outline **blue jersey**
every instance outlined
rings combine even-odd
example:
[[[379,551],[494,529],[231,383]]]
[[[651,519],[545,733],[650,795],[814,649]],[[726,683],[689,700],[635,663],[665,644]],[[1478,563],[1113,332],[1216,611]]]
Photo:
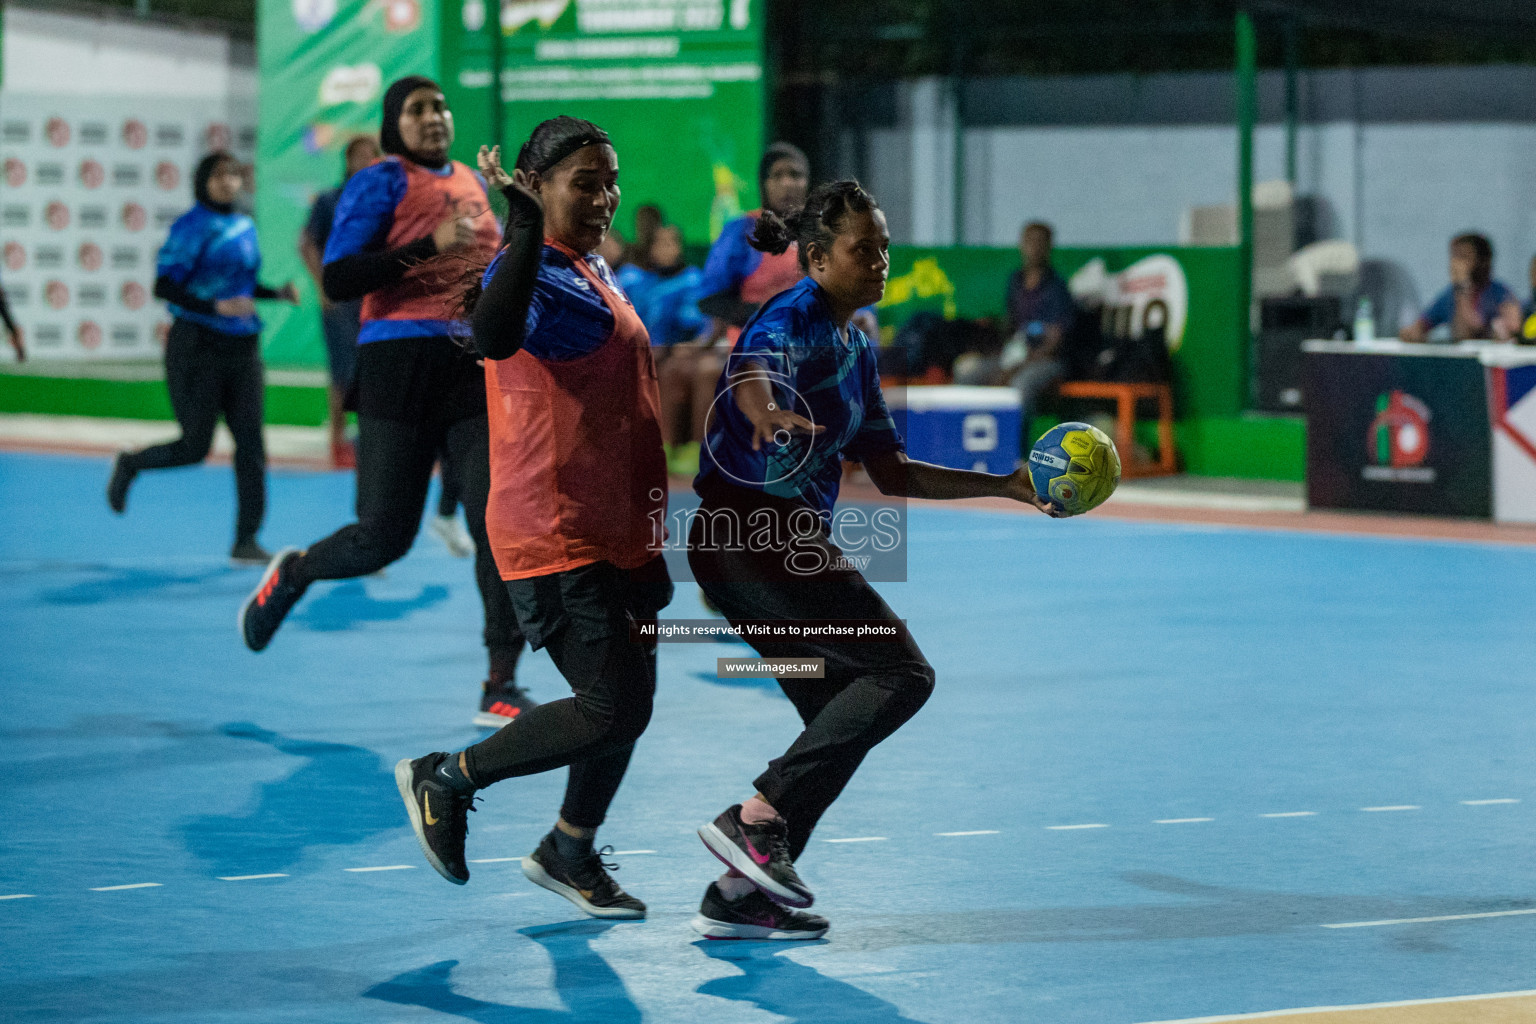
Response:
[[[880,387],[875,350],[861,330],[850,324],[843,341],[818,284],[808,278],[768,301],[745,326],[716,390],[716,411],[705,444],[695,490],[711,478],[793,501],[830,518],[838,494],[844,457],[859,461],[881,453],[904,450],[904,443],[888,411]],[[732,399],[721,400],[729,376],[750,363],[762,366],[768,374],[777,404],[827,428],[821,434],[795,434],[787,445],[764,444],[761,450],[752,450],[753,427]]]
[[[213,302],[223,299],[254,296],[261,262],[255,226],[250,217],[238,212],[221,213],[199,203],[175,221],[158,255],[156,275],[166,277],[198,298]],[[170,303],[169,309],[173,317],[188,320],[227,334],[239,336],[259,333],[262,323],[254,314],[236,317],[190,311]]]
[[[360,252],[384,250],[395,220],[396,212],[408,190],[407,172],[399,160],[387,159],[360,170],[347,181],[336,203],[324,249],[323,263],[329,263]],[[359,344],[390,338],[452,336],[463,329],[456,321],[440,319],[376,319],[364,321],[359,332]],[[438,169],[422,169],[445,179],[452,175],[455,165],[451,162]]]
[[[702,333],[709,321],[697,308],[701,272],[695,267],[685,267],[670,275],[664,276],[656,272],[645,270],[634,264],[627,264],[618,271],[617,280],[636,309],[647,329],[653,346],[664,346],[691,339]]]
[[[522,349],[541,359],[553,361],[571,360],[594,352],[612,336],[615,324],[614,317],[603,298],[577,270],[570,250],[546,243],[542,250],[535,285],[528,312]],[[589,269],[621,298],[627,298],[602,256],[592,253],[582,258]],[[482,282],[487,286],[504,256],[504,250],[497,254],[483,275]]]
[[[744,215],[727,222],[709,252],[699,285],[698,295],[704,298],[725,292],[737,293],[745,280],[757,271],[763,260],[764,253],[753,248],[748,239],[756,223],[756,217]]]
[[[1492,323],[1505,303],[1517,301],[1509,288],[1497,280],[1493,280],[1476,295],[1475,305],[1484,327]],[[1436,298],[1424,312],[1419,320],[1427,330],[1452,322],[1455,314],[1456,294],[1454,286],[1448,286]]]

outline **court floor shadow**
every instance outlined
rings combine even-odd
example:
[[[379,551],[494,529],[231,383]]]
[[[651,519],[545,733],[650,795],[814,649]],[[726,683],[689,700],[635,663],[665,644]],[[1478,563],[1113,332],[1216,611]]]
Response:
[[[387,797],[395,791],[393,774],[374,751],[344,744],[289,738],[249,723],[228,723],[218,730],[227,738],[264,744],[282,753],[306,760],[285,778],[261,785],[255,809],[245,815],[203,815],[180,826],[185,848],[219,875],[280,871],[298,862],[311,845],[353,845],[404,825],[405,818],[398,804]]]
[[[161,569],[99,565],[70,566],[70,572],[89,574],[85,578],[69,584],[41,592],[38,599],[46,604],[65,606],[83,606],[139,600],[153,595],[161,599],[174,598],[176,588],[186,588],[183,597],[199,601],[206,600],[208,596],[205,586],[211,582],[229,579],[245,579],[249,574],[228,565],[207,569],[184,571],[169,571]]]
[[[616,925],[612,922],[584,920],[526,928],[517,930],[544,948],[553,966],[555,989],[565,1007],[561,1009],[526,1007],[489,1001],[454,993],[451,976],[460,961],[444,960],[396,976],[365,991],[362,996],[399,1005],[416,1006],[486,1024],[638,1024],[643,1017],[618,974],[590,945],[594,939]]]
[[[444,603],[451,596],[448,588],[441,585],[427,585],[422,587],[416,597],[408,599],[382,599],[370,597],[362,580],[347,580],[301,603],[291,616],[291,621],[302,624],[307,629],[322,632],[344,631],[358,624],[368,622],[392,622],[401,620],[416,612]]]
[[[699,994],[752,1004],[767,1012],[787,1019],[794,1024],[922,1024],[914,1018],[905,1016],[897,1006],[851,984],[828,976],[785,956],[785,943],[700,940],[694,943],[707,957],[734,965],[741,974],[711,980],[696,988]],[[795,943],[794,949],[808,944]]]

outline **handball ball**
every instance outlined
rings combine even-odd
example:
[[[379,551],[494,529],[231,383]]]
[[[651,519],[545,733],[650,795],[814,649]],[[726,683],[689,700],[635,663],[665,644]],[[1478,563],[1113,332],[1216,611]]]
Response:
[[[1113,441],[1102,430],[1084,422],[1066,422],[1044,433],[1033,447],[1028,457],[1030,476],[1037,493],[1071,516],[1086,513],[1102,504],[1116,490],[1121,474],[1121,462]]]

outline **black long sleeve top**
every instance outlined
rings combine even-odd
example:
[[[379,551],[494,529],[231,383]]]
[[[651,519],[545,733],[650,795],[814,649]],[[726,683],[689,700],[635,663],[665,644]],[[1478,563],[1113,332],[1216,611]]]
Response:
[[[508,223],[503,237],[504,251],[471,314],[471,326],[476,349],[485,358],[496,360],[508,358],[520,350],[523,344],[528,312],[537,278],[543,244],[544,215],[541,202],[532,194],[514,185],[501,189],[509,204]]]

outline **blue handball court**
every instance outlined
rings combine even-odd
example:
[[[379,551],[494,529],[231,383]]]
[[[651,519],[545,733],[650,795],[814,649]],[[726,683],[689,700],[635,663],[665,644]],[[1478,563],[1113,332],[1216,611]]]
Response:
[[[716,866],[693,829],[750,792],[756,772],[797,733],[793,709],[768,680],[717,680],[715,658],[746,653],[738,644],[664,645],[657,713],[604,831],[625,886],[651,906],[644,923],[600,924],[522,878],[517,864],[554,820],[563,772],[495,786],[470,821],[471,884],[451,887],[423,862],[390,776],[396,758],[469,745],[483,659],[472,570],[428,536],[381,577],[316,586],[265,654],[248,653],[235,632],[236,609],[259,575],[226,562],[234,490],[227,465],[141,476],[122,519],[105,508],[103,458],[0,454],[0,635],[4,635],[0,860],[0,1018],[8,1022],[361,1022],[829,1024],[1132,1024],[1289,1013],[1296,1022],[1536,1021],[1536,612],[1536,547],[1482,540],[1425,540],[1093,516],[1071,521],[974,508],[911,509],[908,582],[880,586],[937,667],[938,689],[926,709],[871,755],[800,863],[833,929],[813,944],[701,941],[687,925]],[[349,520],[353,485],[348,474],[274,471],[266,544],[305,544]],[[543,701],[567,692],[545,655],[525,659],[525,683]],[[696,588],[685,584],[667,617],[701,618]]]

